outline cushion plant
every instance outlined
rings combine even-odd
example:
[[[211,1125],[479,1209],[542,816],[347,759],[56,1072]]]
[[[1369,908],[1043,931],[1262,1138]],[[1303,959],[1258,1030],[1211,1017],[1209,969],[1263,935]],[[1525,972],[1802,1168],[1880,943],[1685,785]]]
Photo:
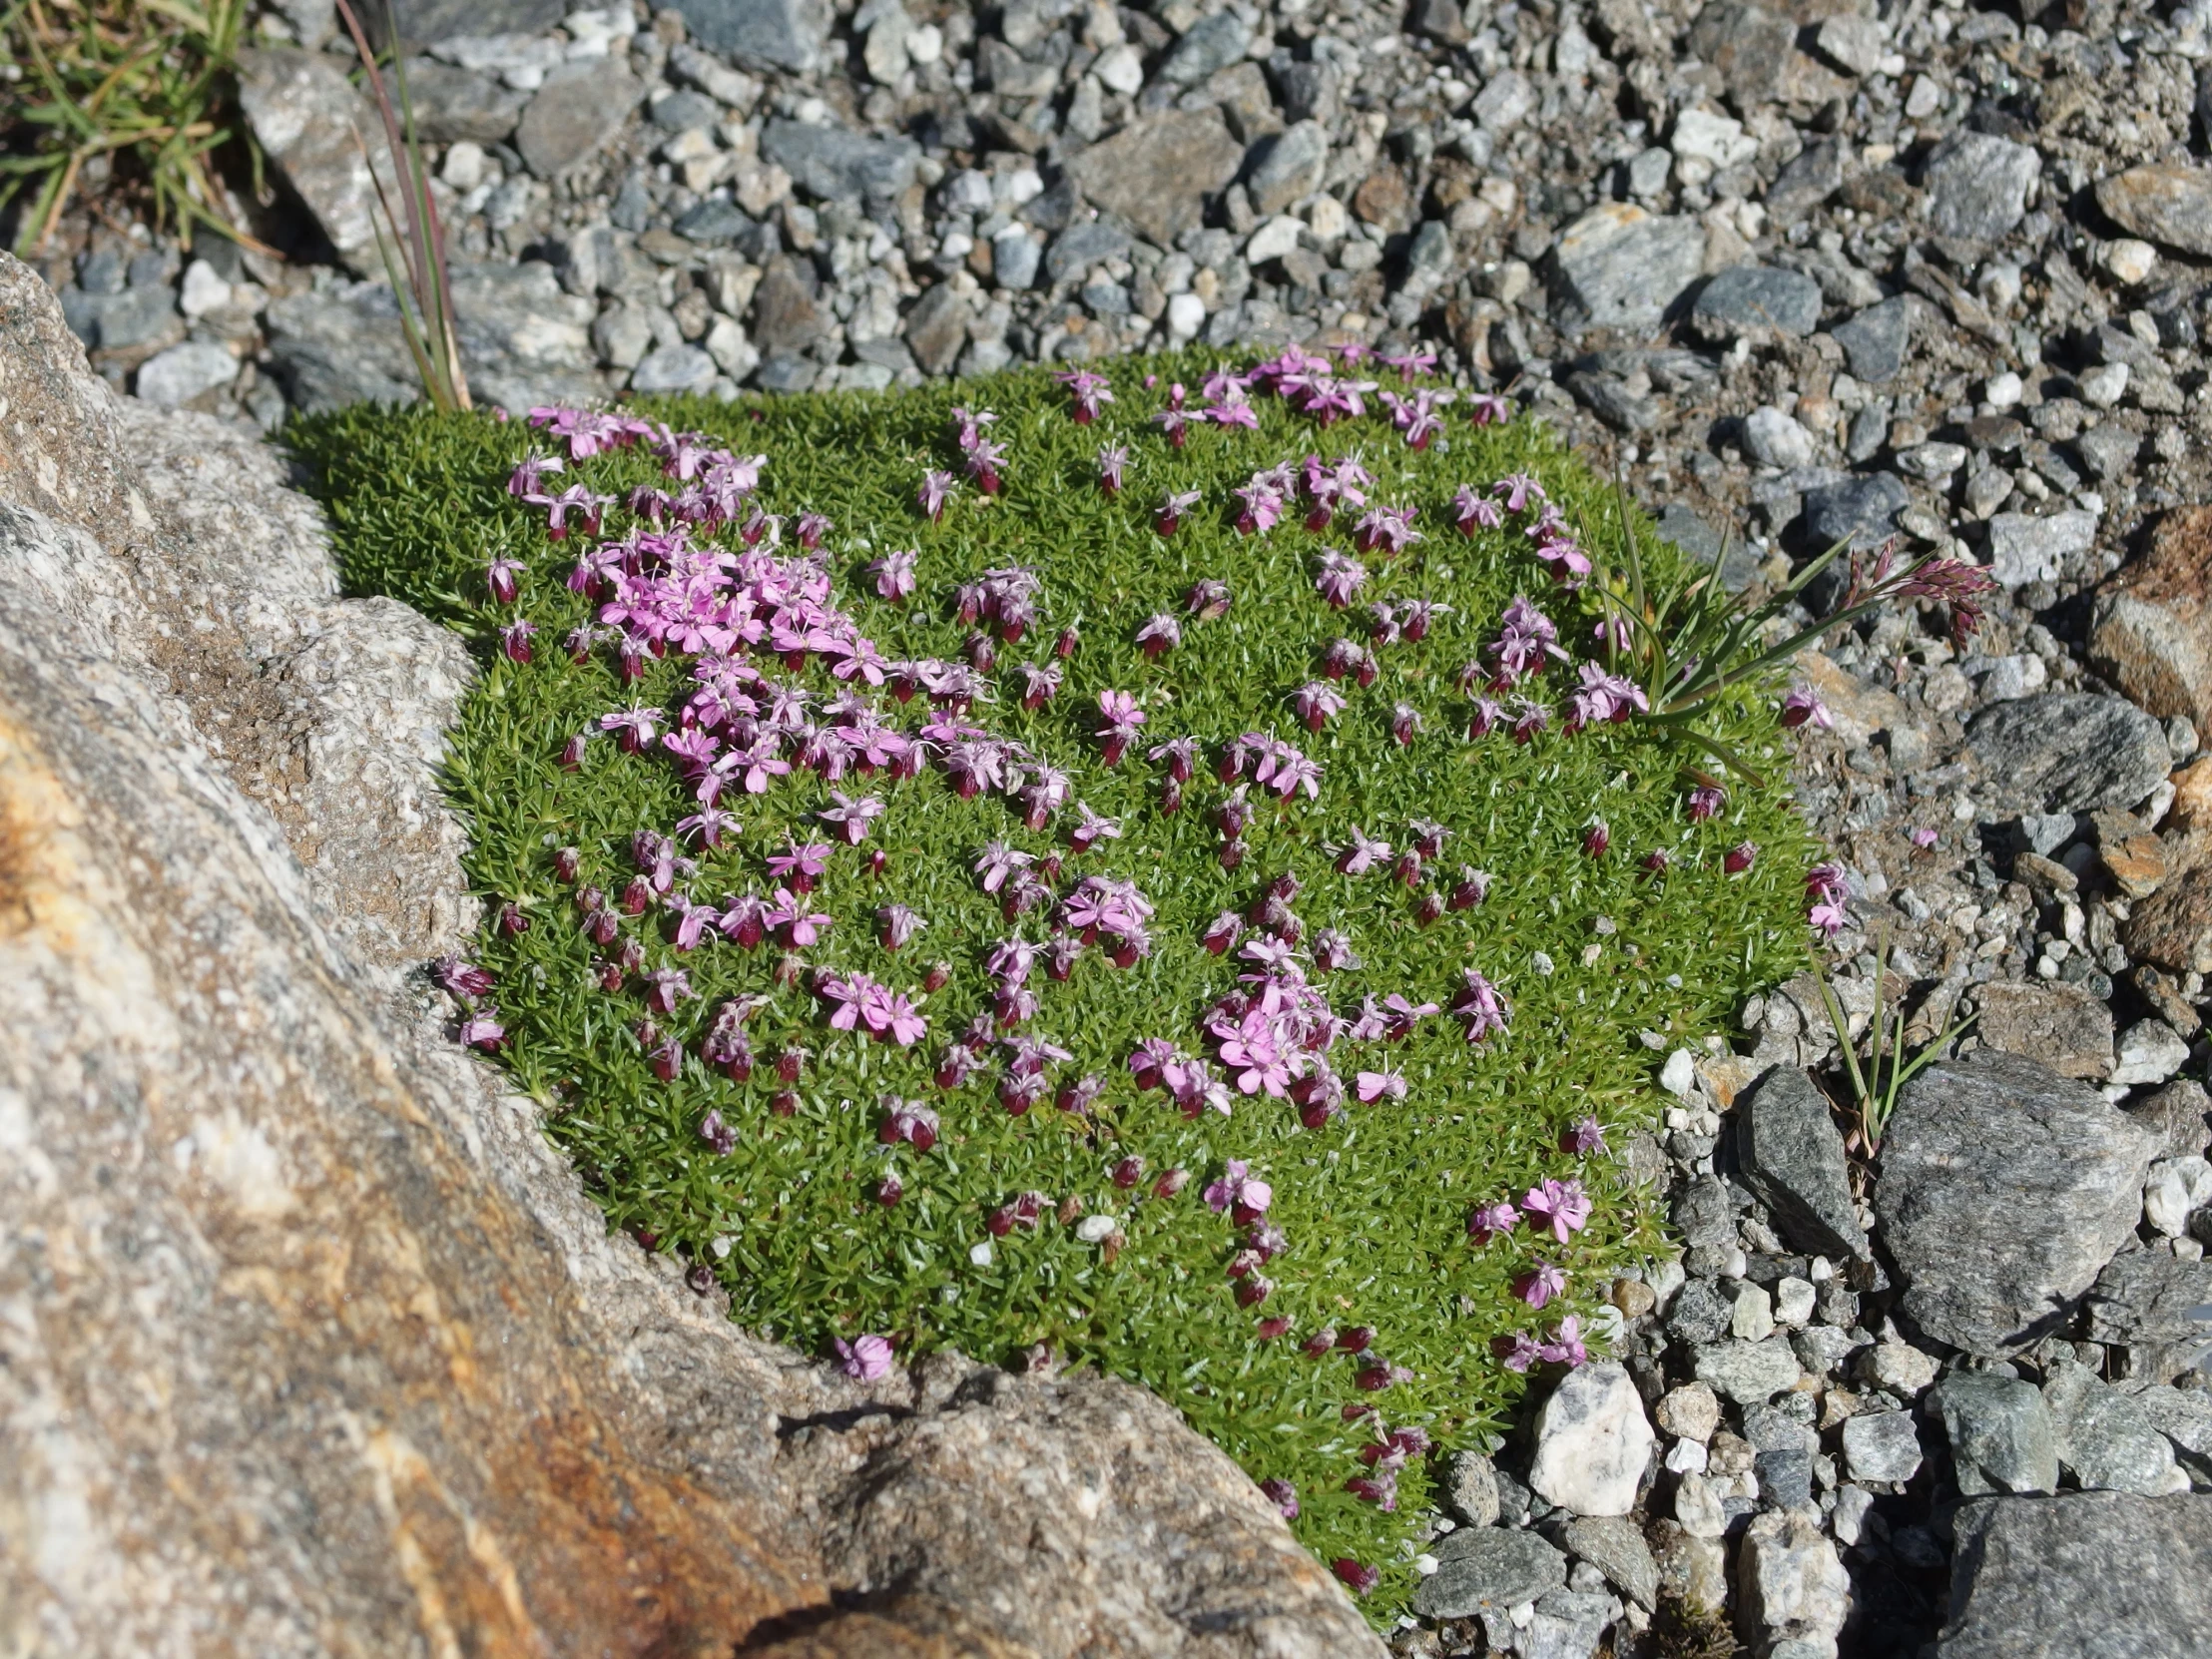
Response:
[[[1293,353],[1238,373],[1183,359],[925,389],[655,408],[654,416],[344,411],[294,431],[322,478],[349,587],[399,596],[475,639],[484,667],[452,743],[449,783],[487,919],[476,960],[439,964],[466,1039],[497,1055],[616,1224],[728,1290],[737,1320],[869,1375],[934,1346],[1022,1365],[1090,1365],[1154,1387],[1244,1466],[1381,1618],[1415,1585],[1432,1458],[1492,1440],[1528,1374],[1602,1354],[1613,1278],[1663,1247],[1652,1199],[1621,1154],[1659,1115],[1658,1066],[1805,959],[1808,840],[1778,775],[1780,712],[1752,629],[1701,656],[1762,671],[1707,679],[1661,650],[1694,613],[1709,646],[1723,618],[1634,511],[1534,424],[1421,381],[1417,360],[1366,369]]]

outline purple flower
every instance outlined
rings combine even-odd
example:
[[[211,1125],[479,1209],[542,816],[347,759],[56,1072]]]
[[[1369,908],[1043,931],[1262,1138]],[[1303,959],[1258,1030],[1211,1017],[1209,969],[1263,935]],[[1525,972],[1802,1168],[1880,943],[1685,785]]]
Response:
[[[1517,473],[1498,480],[1493,487],[1493,494],[1503,500],[1508,511],[1517,514],[1526,511],[1530,502],[1542,503],[1546,499],[1544,490],[1536,479],[1524,473]]]
[[[1275,1506],[1285,1519],[1297,1519],[1300,1513],[1300,1506],[1295,1487],[1288,1479],[1272,1478],[1259,1483],[1259,1490]]]
[[[1546,1179],[1524,1195],[1521,1207],[1534,1229],[1549,1228],[1557,1242],[1564,1244],[1571,1242],[1571,1235],[1585,1227],[1591,1212],[1591,1203],[1578,1180]]]
[[[1386,1069],[1377,1072],[1363,1071],[1358,1074],[1356,1085],[1357,1096],[1363,1103],[1372,1104],[1384,1098],[1402,1100],[1406,1096],[1407,1082],[1401,1073]]]
[[[1822,933],[1824,939],[1834,939],[1849,923],[1848,913],[1842,904],[1834,900],[1823,898],[1813,903],[1808,910],[1808,923]]]
[[[1724,870],[1730,875],[1741,874],[1753,866],[1759,850],[1755,842],[1745,840],[1732,847],[1724,854],[1723,863]]]
[[[1567,1277],[1563,1269],[1551,1263],[1539,1261],[1513,1281],[1513,1294],[1531,1308],[1541,1310],[1554,1297],[1564,1292]]]
[[[867,573],[873,577],[877,596],[893,603],[902,603],[915,591],[917,551],[909,549],[888,553],[870,562],[866,567]]]
[[[1330,606],[1340,609],[1350,605],[1370,574],[1365,565],[1348,555],[1332,550],[1323,550],[1315,580],[1316,589]]]
[[[1494,1203],[1476,1208],[1469,1217],[1467,1231],[1473,1243],[1483,1245],[1496,1238],[1508,1235],[1519,1225],[1520,1213],[1509,1200],[1499,1200]]]
[[[1472,537],[1478,529],[1494,529],[1502,526],[1503,514],[1495,500],[1478,494],[1469,486],[1462,485],[1451,502],[1456,526],[1462,535]]]
[[[1706,822],[1719,815],[1726,807],[1726,794],[1720,787],[1711,785],[1701,785],[1692,789],[1688,797],[1688,816],[1692,823]]]
[[[445,990],[464,1001],[486,996],[494,989],[495,981],[488,971],[457,956],[449,955],[438,960],[432,967],[432,975]]]
[[[1911,830],[1911,838],[1915,845],[1923,849],[1930,849],[1936,845],[1939,837],[1936,830],[1927,827],[1917,827]]]
[[[1181,645],[1181,626],[1173,616],[1166,613],[1156,613],[1137,630],[1134,641],[1148,660],[1156,660],[1164,653]]]
[[[698,1133],[700,1138],[716,1155],[727,1156],[734,1151],[737,1143],[736,1132],[725,1122],[718,1109],[710,1109],[699,1123]]]
[[[1271,1207],[1273,1194],[1270,1184],[1250,1178],[1248,1164],[1242,1160],[1231,1160],[1226,1163],[1223,1175],[1207,1186],[1203,1194],[1206,1204],[1216,1212],[1231,1210],[1241,1226],[1256,1219]]]
[[[1073,417],[1078,425],[1091,424],[1100,412],[1102,405],[1115,401],[1106,377],[1085,370],[1055,373],[1054,377],[1069,388],[1074,402]]]
[[[1201,499],[1200,491],[1167,492],[1155,510],[1155,530],[1161,537],[1175,535],[1186,513]]]
[[[1595,1116],[1584,1116],[1561,1135],[1562,1150],[1577,1155],[1583,1155],[1594,1151],[1601,1154],[1607,1151],[1604,1128]]]
[[[488,1052],[497,1051],[505,1041],[505,1029],[488,1011],[480,1011],[458,1024],[457,1039],[464,1044]]]
[[[1578,1367],[1587,1362],[1587,1352],[1581,1337],[1579,1316],[1567,1315],[1555,1328],[1540,1350],[1540,1356],[1544,1363]]]
[[[1451,1012],[1464,1023],[1466,1042],[1480,1043],[1493,1033],[1503,1032],[1508,1029],[1510,1015],[1508,1006],[1491,982],[1477,970],[1469,969],[1463,971],[1464,988],[1455,996]]]
[[[956,480],[951,473],[933,469],[926,471],[917,495],[917,502],[924,514],[933,522],[941,519],[947,498],[956,486]]]
[[[1363,552],[1383,551],[1387,557],[1400,553],[1413,542],[1424,538],[1410,526],[1418,511],[1417,507],[1376,507],[1362,518],[1355,532],[1355,545]]]
[[[1787,728],[1794,729],[1810,724],[1822,730],[1833,730],[1834,724],[1833,717],[1821,698],[1810,687],[1799,685],[1793,687],[1782,702],[1781,723]]]
[[[1129,461],[1129,452],[1125,446],[1102,446],[1098,453],[1097,460],[1101,489],[1108,497],[1118,494],[1123,485],[1125,471]]]
[[[890,1343],[882,1337],[863,1333],[849,1345],[841,1339],[833,1339],[833,1346],[838,1356],[841,1368],[848,1378],[861,1382],[871,1382],[886,1376],[892,1368],[893,1355]]]
[[[1526,1373],[1543,1358],[1542,1351],[1538,1344],[1524,1332],[1515,1331],[1510,1337],[1500,1337],[1492,1340],[1491,1351],[1507,1369],[1516,1373]]]
[[[858,845],[868,834],[871,821],[884,811],[883,802],[871,797],[851,799],[839,792],[831,791],[834,807],[817,812],[818,819],[827,824],[850,845]]]
[[[1337,853],[1335,866],[1341,873],[1354,876],[1365,874],[1382,863],[1387,862],[1391,854],[1391,844],[1379,838],[1370,838],[1362,829],[1354,827],[1351,840]]]
[[[907,905],[894,903],[879,908],[876,913],[883,945],[886,949],[895,951],[904,947],[925,924],[922,918]]]
[[[1186,595],[1185,602],[1187,611],[1200,621],[1214,621],[1228,613],[1233,601],[1233,595],[1226,583],[1212,579],[1202,579],[1194,583]]]
[[[1292,701],[1295,712],[1312,732],[1320,732],[1326,724],[1346,707],[1346,698],[1328,681],[1313,681],[1303,686],[1293,694]]]

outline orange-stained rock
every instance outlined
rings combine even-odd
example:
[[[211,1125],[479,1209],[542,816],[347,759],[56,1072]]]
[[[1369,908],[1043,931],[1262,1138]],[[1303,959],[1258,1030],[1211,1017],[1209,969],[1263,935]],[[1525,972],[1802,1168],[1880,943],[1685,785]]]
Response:
[[[2169,511],[2159,522],[2142,554],[2101,587],[2092,615],[2090,654],[2093,662],[2130,700],[2162,719],[2185,715],[2202,732],[2212,732],[2212,508],[2190,507]]]

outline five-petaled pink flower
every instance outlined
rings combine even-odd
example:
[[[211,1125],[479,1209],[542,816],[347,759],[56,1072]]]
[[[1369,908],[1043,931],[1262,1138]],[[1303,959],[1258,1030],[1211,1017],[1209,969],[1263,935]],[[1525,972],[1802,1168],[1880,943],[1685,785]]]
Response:
[[[1780,719],[1786,728],[1794,729],[1810,724],[1822,730],[1832,730],[1834,725],[1833,717],[1822,699],[1809,687],[1799,685],[1793,687],[1783,701]]]
[[[1540,1310],[1553,1298],[1564,1291],[1567,1278],[1565,1271],[1553,1263],[1539,1261],[1513,1280],[1513,1294],[1530,1307]]]
[[[850,1379],[861,1382],[876,1381],[887,1375],[892,1368],[893,1352],[890,1343],[882,1337],[864,1333],[848,1344],[842,1339],[832,1339],[843,1373]]]
[[[1477,1245],[1487,1244],[1493,1239],[1509,1235],[1519,1225],[1520,1213],[1509,1200],[1499,1200],[1494,1203],[1476,1208],[1469,1217],[1467,1228],[1470,1239]]]
[[[1549,1228],[1557,1242],[1565,1244],[1587,1224],[1592,1205],[1578,1180],[1561,1181],[1547,1178],[1524,1195],[1520,1208],[1535,1229]]]
[[[946,501],[956,486],[956,480],[950,472],[932,469],[925,472],[922,483],[917,493],[917,502],[926,516],[934,522],[941,519]]]
[[[866,567],[867,573],[873,577],[877,596],[893,603],[901,603],[915,592],[916,550],[901,550],[886,554],[870,562]]]

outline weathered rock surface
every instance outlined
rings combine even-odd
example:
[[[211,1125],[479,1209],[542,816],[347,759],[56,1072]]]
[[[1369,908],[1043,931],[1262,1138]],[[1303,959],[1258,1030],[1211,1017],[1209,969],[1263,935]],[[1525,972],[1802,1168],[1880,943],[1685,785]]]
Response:
[[[2101,179],[2095,189],[2096,202],[2106,215],[2130,233],[2179,252],[2201,256],[2212,255],[2212,171],[2190,165],[2151,165],[2137,166]]]
[[[202,421],[180,419],[144,479],[124,455],[165,417],[116,409],[32,274],[0,259],[0,1645],[56,1651],[202,1650],[725,1654],[742,1645],[807,1654],[1380,1654],[1361,1617],[1245,1478],[1146,1393],[1111,1382],[1017,1379],[944,1355],[865,1389],[733,1329],[660,1258],[612,1238],[521,1100],[450,1045],[406,964],[465,938],[465,891],[430,804],[430,760],[468,668],[446,635],[396,606],[339,600],[311,509]]]
[[[2109,1004],[2072,984],[1992,981],[1975,989],[1973,1002],[1978,1011],[1975,1033],[1987,1047],[2031,1059],[2068,1078],[2103,1079],[2112,1074],[2114,1024]]]
[[[2093,664],[2134,702],[2160,718],[2187,716],[2201,731],[2212,730],[2212,508],[2186,508],[2167,513],[2154,532],[2144,553],[2100,589],[2092,617],[2090,653]]]
[[[1449,1534],[1432,1550],[1439,1567],[1416,1591],[1413,1607],[1423,1615],[1443,1618],[1475,1616],[1486,1609],[1499,1610],[1527,1601],[1566,1582],[1566,1560],[1559,1550],[1531,1531],[1491,1526],[1466,1528]]]
[[[382,128],[374,108],[348,80],[334,57],[290,48],[252,48],[239,53],[239,102],[261,148],[299,197],[344,263],[363,275],[378,264],[375,248],[376,190],[370,160],[383,152]],[[394,188],[387,160],[377,164],[389,195]]]
[[[2202,1311],[2212,1304],[2212,1262],[2183,1260],[2161,1250],[2143,1250],[2117,1256],[2102,1270],[2084,1302],[2089,1340],[2129,1349],[2130,1376],[2165,1382],[2197,1363],[2212,1344],[2212,1325]]]
[[[1777,1225],[1792,1244],[1816,1254],[1866,1258],[1871,1252],[1850,1193],[1843,1143],[1826,1098],[1803,1071],[1779,1066],[1739,1099],[1736,1124],[1743,1179],[1773,1214]]]
[[[1706,241],[1703,227],[1691,216],[1655,217],[1630,204],[1607,203],[1565,228],[1552,254],[1569,302],[1593,325],[1645,329],[1657,323],[1702,272]]]
[[[1993,1356],[2018,1352],[2062,1321],[2137,1225],[2144,1174],[2155,1149],[2155,1138],[2088,1088],[2017,1056],[1980,1050],[1966,1059],[1933,1064],[1906,1086],[1885,1143],[1874,1203],[1886,1246],[1907,1286],[1902,1305],[1926,1333],[1970,1353]]]
[[[1931,1395],[1950,1447],[1957,1486],[1963,1495],[2046,1493],[2056,1490],[2058,1471],[2056,1432],[2047,1404],[2034,1386],[2015,1378],[1960,1372],[1942,1380]]]
[[[2173,762],[2157,719],[2121,699],[2084,693],[2048,693],[1999,704],[1975,717],[1968,727],[1968,747],[1986,775],[1993,797],[2014,812],[2085,812],[2107,807],[2129,808],[2142,800],[2168,772]]]
[[[1634,1382],[1618,1363],[1599,1362],[1572,1371],[1544,1405],[1537,1419],[1537,1446],[1528,1484],[1549,1502],[1583,1516],[1618,1516],[1631,1510],[1655,1440]]]
[[[2112,1492],[2071,1492],[2049,1497],[2002,1497],[1966,1504],[1957,1513],[1949,1615],[1936,1650],[1942,1659],[2054,1659],[2060,1655],[2098,1656],[2179,1655],[2200,1652],[2212,1620],[2212,1577],[2203,1568],[2212,1557],[2212,1495],[2178,1495],[2152,1499]]]
[[[1068,168],[1082,194],[1100,209],[1119,216],[1149,240],[1166,247],[1199,222],[1205,197],[1227,188],[1243,163],[1244,151],[1215,112],[1167,112],[1136,121],[1115,136],[1081,153]]]

